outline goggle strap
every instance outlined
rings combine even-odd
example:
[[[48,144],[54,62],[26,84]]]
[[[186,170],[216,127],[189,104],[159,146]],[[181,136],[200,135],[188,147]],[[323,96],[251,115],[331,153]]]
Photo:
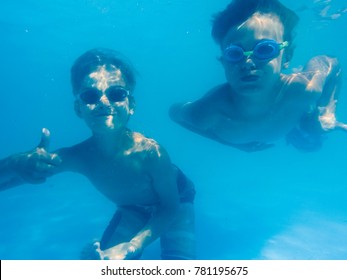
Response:
[[[252,55],[253,53],[253,51],[246,51],[243,53],[245,57],[246,55],[247,57]]]
[[[281,50],[289,45],[289,42],[287,41],[285,41],[281,43],[279,47],[280,49]]]

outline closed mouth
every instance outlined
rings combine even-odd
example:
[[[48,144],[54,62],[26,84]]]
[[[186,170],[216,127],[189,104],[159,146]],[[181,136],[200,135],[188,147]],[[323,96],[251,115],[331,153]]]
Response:
[[[108,113],[106,112],[104,113],[98,113],[93,116],[98,117],[102,117],[113,116],[116,114],[112,113]]]
[[[260,77],[257,75],[248,75],[241,77],[241,80],[245,82],[253,82],[259,80]]]

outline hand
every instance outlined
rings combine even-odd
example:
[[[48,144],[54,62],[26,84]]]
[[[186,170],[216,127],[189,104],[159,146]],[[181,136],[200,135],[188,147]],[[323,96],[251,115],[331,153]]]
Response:
[[[89,242],[83,247],[80,253],[80,259],[83,260],[100,260],[100,254],[96,251],[97,249],[97,245],[96,247],[95,242]]]
[[[48,129],[44,128],[42,130],[41,140],[38,146],[33,150],[29,152],[16,155],[12,156],[13,164],[13,168],[16,173],[23,179],[27,182],[37,184],[45,182],[46,178],[54,174],[54,170],[61,164],[61,158],[56,154],[48,152],[50,140],[50,133]]]
[[[130,242],[127,242],[121,243],[115,246],[105,250],[101,250],[100,247],[100,243],[95,241],[94,245],[95,247],[95,251],[98,253],[101,260],[123,260],[138,259],[141,255],[141,249],[137,247],[137,246]]]
[[[321,126],[324,131],[330,131],[336,128],[337,124],[335,113],[336,107],[336,100],[333,100],[328,106],[324,107],[319,107],[319,116],[318,116]]]

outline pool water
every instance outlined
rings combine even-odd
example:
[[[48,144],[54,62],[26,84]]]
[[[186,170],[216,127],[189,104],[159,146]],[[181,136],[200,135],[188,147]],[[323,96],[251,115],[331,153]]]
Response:
[[[342,132],[327,134],[322,150],[312,153],[302,153],[280,140],[273,149],[255,153],[245,153],[194,134],[172,122],[168,115],[168,109],[174,102],[194,100],[225,79],[222,68],[216,58],[219,54],[219,49],[210,36],[212,14],[223,9],[230,1],[136,0],[93,0],[17,1],[3,0],[0,14],[1,54],[0,80],[1,84],[0,159],[18,151],[27,151],[39,144],[41,127],[50,128],[52,138],[51,149],[74,144],[89,136],[89,131],[74,113],[69,73],[73,61],[86,50],[96,47],[106,47],[120,51],[130,59],[139,73],[135,96],[137,104],[136,112],[129,124],[131,128],[157,140],[168,150],[172,160],[194,181],[197,191],[195,204],[197,249],[198,259],[347,259],[347,185],[346,181],[347,135]],[[81,250],[87,243],[100,238],[115,210],[115,206],[95,190],[86,179],[77,174],[67,173],[57,175],[41,185],[24,185],[0,193],[0,259],[78,259]],[[313,55],[326,54],[338,57],[343,69],[347,68],[346,38],[343,34],[347,21],[345,1],[294,1],[284,0],[283,4],[296,11],[301,19],[297,30],[296,49],[290,67],[300,69]],[[337,112],[339,120],[347,121],[347,82],[344,76]],[[159,259],[159,245],[156,241],[144,252],[143,259]]]

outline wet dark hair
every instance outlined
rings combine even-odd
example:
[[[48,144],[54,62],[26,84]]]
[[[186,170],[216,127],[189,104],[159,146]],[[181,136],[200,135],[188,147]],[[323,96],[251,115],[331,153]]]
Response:
[[[299,18],[295,12],[286,7],[277,0],[233,0],[224,10],[214,15],[212,21],[213,25],[211,34],[214,40],[220,45],[230,28],[238,25],[245,21],[255,13],[257,12],[264,13],[270,13],[278,16],[284,27],[284,41],[288,41],[289,45],[286,49],[287,60],[289,61],[293,54],[294,46],[292,43],[295,36],[294,30],[299,20]]]
[[[74,95],[80,88],[83,81],[85,77],[93,71],[99,66],[106,65],[113,65],[119,68],[124,76],[125,79],[128,86],[131,91],[134,90],[136,83],[136,79],[135,75],[136,71],[128,59],[120,53],[116,51],[110,49],[104,48],[96,48],[88,51],[78,57],[71,68],[71,82]]]

